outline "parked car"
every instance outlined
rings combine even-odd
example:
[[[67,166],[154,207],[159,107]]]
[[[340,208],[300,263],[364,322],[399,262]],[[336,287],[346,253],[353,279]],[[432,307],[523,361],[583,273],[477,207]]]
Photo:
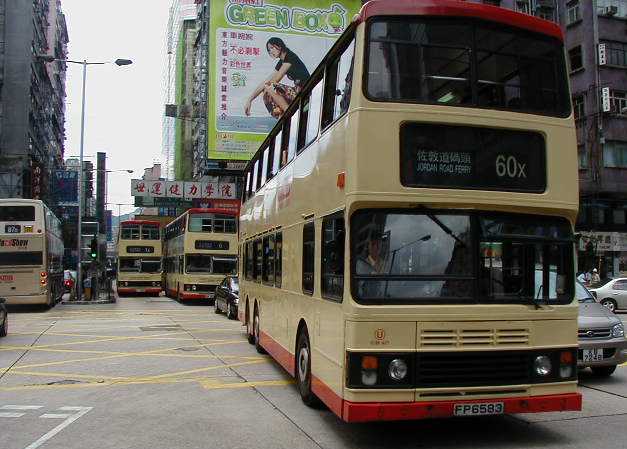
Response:
[[[73,288],[75,283],[76,277],[76,271],[70,270],[65,270],[64,273],[64,279],[63,283],[65,290],[66,293],[70,293]]]
[[[238,314],[239,292],[239,284],[237,276],[227,276],[215,290],[215,300],[214,305],[215,309],[215,313],[225,312],[227,317],[230,319],[235,319]]]
[[[598,376],[609,376],[614,372],[617,366],[627,360],[627,340],[625,336],[624,326],[619,318],[607,308],[596,302],[593,296],[578,280],[576,286],[576,296],[579,302],[578,333],[579,348],[578,353],[578,364],[580,368],[590,367],[593,373]]]
[[[6,307],[4,303],[5,303],[5,298],[0,298],[0,324],[1,322],[0,331],[0,337],[3,337],[7,335],[8,331],[8,315]]]
[[[589,289],[590,291],[595,297],[599,303],[603,305],[611,311],[614,312],[619,309],[627,309],[627,278],[623,277],[609,280],[603,284]]]

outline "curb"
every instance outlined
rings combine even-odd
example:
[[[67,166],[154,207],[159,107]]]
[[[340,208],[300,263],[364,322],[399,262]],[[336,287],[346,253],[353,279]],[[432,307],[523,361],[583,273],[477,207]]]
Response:
[[[74,305],[82,305],[103,304],[111,304],[117,302],[115,301],[117,300],[114,299],[110,300],[99,300],[81,301],[77,301],[65,300],[61,302],[61,304]]]

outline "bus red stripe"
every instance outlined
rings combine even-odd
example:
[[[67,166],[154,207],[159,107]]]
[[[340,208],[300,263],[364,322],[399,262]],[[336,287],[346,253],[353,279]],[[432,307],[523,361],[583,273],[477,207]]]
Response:
[[[312,375],[312,390],[317,397],[334,413],[339,417],[342,417],[343,404],[344,400],[335,392],[318,378]]]
[[[383,1],[372,1],[365,4],[360,11],[359,20],[364,21],[371,17],[380,16],[413,15],[430,16],[473,17],[504,24],[555,37],[563,41],[563,35],[559,26],[555,23],[526,14],[519,13],[503,8],[486,5],[443,0],[387,0]]]
[[[291,376],[295,376],[295,357],[280,344],[267,334],[263,332],[260,332],[260,342],[262,347],[285,369]]]

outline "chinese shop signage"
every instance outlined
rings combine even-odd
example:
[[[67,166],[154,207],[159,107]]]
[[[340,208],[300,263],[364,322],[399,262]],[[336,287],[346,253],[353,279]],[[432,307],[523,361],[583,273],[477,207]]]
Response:
[[[156,180],[158,181],[135,180],[131,180],[131,184],[132,196],[140,197],[161,198],[178,198],[183,200],[202,199],[218,199],[222,200],[231,199],[236,199],[236,187],[235,183],[218,183]]]

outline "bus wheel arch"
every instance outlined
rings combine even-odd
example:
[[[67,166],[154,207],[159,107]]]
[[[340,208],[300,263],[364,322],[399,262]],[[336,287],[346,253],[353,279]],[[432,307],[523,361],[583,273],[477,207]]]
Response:
[[[307,406],[314,408],[319,407],[321,403],[319,398],[315,394],[312,389],[311,356],[311,346],[306,323],[302,318],[299,324],[296,340],[295,363],[295,369],[294,369],[297,387],[302,400]]]

